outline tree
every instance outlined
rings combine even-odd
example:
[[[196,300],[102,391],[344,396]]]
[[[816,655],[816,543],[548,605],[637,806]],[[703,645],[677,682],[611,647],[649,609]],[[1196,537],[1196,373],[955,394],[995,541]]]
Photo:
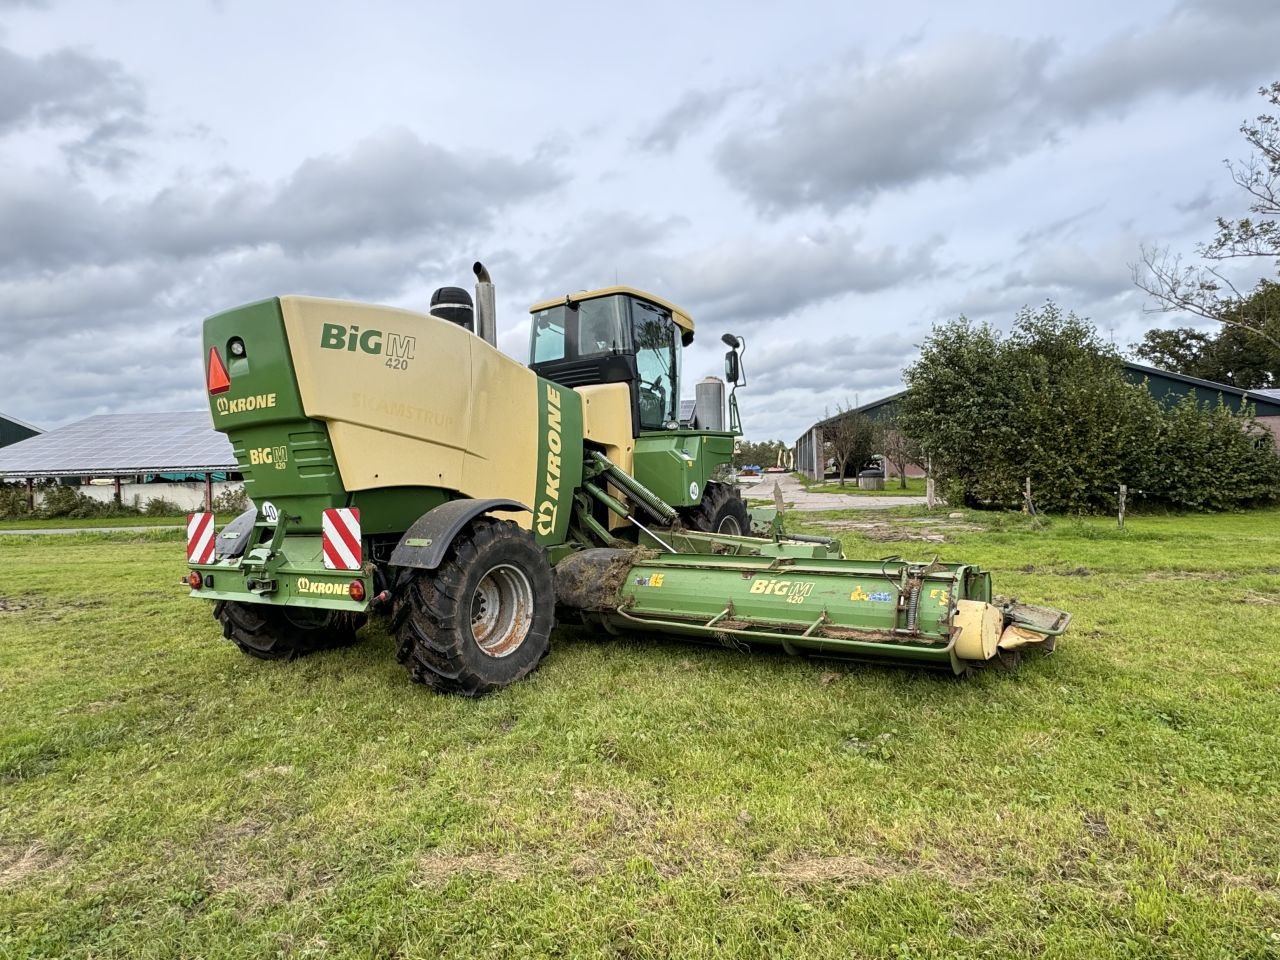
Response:
[[[1249,326],[1233,324],[1211,333],[1186,328],[1149,330],[1133,349],[1137,356],[1159,367],[1187,375],[1229,384],[1246,389],[1280,386],[1280,349],[1269,339],[1260,335]],[[1280,285],[1264,280],[1231,315],[1246,317],[1250,324],[1274,331],[1280,338]]]
[[[875,455],[880,441],[880,427],[874,420],[846,405],[838,405],[835,417],[824,421],[822,428],[824,443],[837,466],[839,486],[843,486],[846,472],[849,466],[859,469]]]
[[[1280,319],[1276,313],[1275,282],[1263,278],[1250,294],[1243,293],[1218,266],[1183,265],[1181,257],[1165,248],[1142,246],[1142,263],[1134,267],[1134,282],[1157,301],[1157,310],[1190,313],[1249,333],[1280,353]],[[1212,240],[1197,247],[1199,256],[1214,263],[1258,257],[1280,263],[1280,120],[1274,115],[1262,114],[1252,123],[1246,121],[1239,129],[1253,151],[1247,161],[1224,161],[1233,181],[1250,196],[1250,216],[1236,220],[1217,217],[1217,234]],[[1280,108],[1280,80],[1258,91],[1271,106]]]
[[[736,443],[733,459],[734,466],[740,468],[749,465],[756,465],[766,468],[777,465],[780,452],[785,456],[787,445],[781,440],[773,440],[758,442],[741,440]]]
[[[918,443],[905,431],[901,413],[890,418],[882,425],[881,445],[886,461],[897,471],[900,489],[906,489],[907,485],[906,471],[909,465],[921,462],[924,458]]]
[[[945,497],[953,503],[980,501],[1012,506],[1021,502],[1024,479],[1030,476],[1036,502],[1047,508],[1089,512],[1109,504],[1120,482],[1136,485],[1136,476],[1145,475],[1146,446],[1138,440],[1155,432],[1160,408],[1145,389],[1124,379],[1118,353],[1087,322],[1049,303],[1036,310],[1022,308],[1008,337],[1002,337],[988,326],[973,326],[962,318],[936,328],[923,346],[920,359],[904,372],[909,391],[904,404],[904,426],[930,456]]]
[[[1025,480],[1030,477],[1035,502],[1044,509],[1086,512],[1112,509],[1121,482],[1153,502],[1198,509],[1218,509],[1275,499],[1280,492],[1280,463],[1269,435],[1254,422],[1249,412],[1237,416],[1224,406],[1206,407],[1194,396],[1166,411],[1143,385],[1127,382],[1116,348],[1102,341],[1090,324],[1048,302],[1038,310],[1022,309],[1008,337],[961,319],[936,327],[923,345],[920,359],[903,373],[909,387],[902,413],[904,430],[922,444],[948,501],[1019,505]]]

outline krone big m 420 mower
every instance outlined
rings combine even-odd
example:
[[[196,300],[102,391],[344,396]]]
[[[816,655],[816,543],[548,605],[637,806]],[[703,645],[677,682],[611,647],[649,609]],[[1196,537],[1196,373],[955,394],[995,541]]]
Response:
[[[430,314],[331,300],[284,295],[212,316],[203,323],[206,382],[214,424],[230,438],[253,507],[216,532],[212,514],[192,514],[187,533],[190,595],[211,601],[225,636],[252,657],[287,658],[352,642],[371,609],[385,611],[410,677],[441,691],[478,695],[504,686],[530,673],[547,654],[557,612],[605,630],[668,634],[741,648],[756,645],[821,656],[935,666],[957,672],[1027,644],[1050,650],[1070,617],[1057,611],[993,601],[990,576],[970,564],[844,559],[835,540],[782,535],[778,519],[749,514],[727,471],[740,425],[735,389],[742,385],[741,340],[726,333],[727,423],[724,383],[711,377],[698,384],[693,412],[680,409],[681,354],[695,333],[689,314],[661,298],[624,286],[571,294],[532,307],[530,364],[523,366],[496,350],[493,286],[478,263],[476,297],[455,286],[435,291]]]

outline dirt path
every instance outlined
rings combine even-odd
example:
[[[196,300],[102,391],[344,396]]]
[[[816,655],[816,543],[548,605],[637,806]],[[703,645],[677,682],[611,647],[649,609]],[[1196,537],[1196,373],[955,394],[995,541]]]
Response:
[[[922,505],[926,502],[924,496],[865,496],[823,492],[819,493],[806,491],[802,484],[791,474],[767,474],[761,482],[750,487],[741,487],[744,497],[772,499],[775,482],[779,488],[783,501],[792,505],[792,509],[803,512],[856,509],[884,509],[901,506]]]

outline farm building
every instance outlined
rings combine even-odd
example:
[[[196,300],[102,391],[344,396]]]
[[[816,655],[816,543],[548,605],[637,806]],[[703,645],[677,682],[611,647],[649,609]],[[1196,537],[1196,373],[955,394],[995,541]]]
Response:
[[[28,439],[42,433],[40,429],[15,418],[0,413],[0,448]]]
[[[55,480],[79,485],[82,492],[96,499],[128,503],[136,497],[144,504],[150,498],[161,497],[189,510],[208,506],[216,495],[240,479],[237,463],[227,436],[214,430],[207,411],[190,412],[98,415],[44,433],[36,432],[0,449],[0,482],[23,482],[33,507],[39,497],[38,481]]]

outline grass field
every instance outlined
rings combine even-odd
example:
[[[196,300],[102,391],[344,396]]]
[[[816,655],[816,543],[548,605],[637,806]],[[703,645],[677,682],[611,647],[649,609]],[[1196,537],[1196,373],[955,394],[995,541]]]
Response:
[[[123,514],[125,515],[81,518],[64,517],[48,518],[34,517],[10,520],[0,520],[0,534],[7,530],[54,529],[116,527],[163,526],[183,526],[186,521],[186,515],[163,516]],[[218,516],[217,521],[221,525],[232,517]]]
[[[924,497],[926,492],[926,483],[924,478],[908,478],[906,488],[900,487],[898,479],[894,477],[885,480],[883,489],[879,490],[862,489],[858,487],[856,478],[846,478],[845,484],[841,486],[835,481],[816,483],[804,478],[804,486],[809,492],[822,493],[839,493],[855,496],[903,496]]]
[[[0,957],[945,957],[1276,957],[1280,946],[1280,510],[1240,515],[1134,519],[1122,534],[1111,521],[1057,521],[1037,531],[1017,517],[979,516],[940,545],[843,537],[850,556],[932,555],[978,562],[994,570],[998,591],[1071,609],[1076,620],[1058,652],[1010,674],[988,669],[969,679],[560,631],[550,658],[531,680],[476,703],[411,688],[381,627],[367,627],[361,645],[285,665],[249,661],[221,639],[205,605],[183,598],[179,532],[0,539]]]

